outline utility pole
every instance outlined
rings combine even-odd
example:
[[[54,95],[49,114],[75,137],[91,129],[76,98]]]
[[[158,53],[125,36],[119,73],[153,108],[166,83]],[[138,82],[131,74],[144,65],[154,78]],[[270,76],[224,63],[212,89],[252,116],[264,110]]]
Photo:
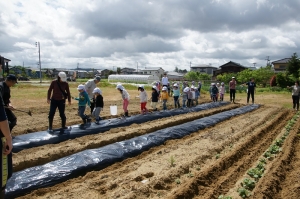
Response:
[[[270,60],[268,55],[266,58],[267,62],[267,66],[269,66],[270,63],[269,62]]]
[[[137,75],[138,73],[138,62],[136,62],[137,64]]]
[[[39,61],[40,75],[40,83],[42,83],[42,77],[41,64],[40,51],[40,42],[36,42],[36,47],[38,47],[39,57]]]
[[[253,63],[253,64],[255,68],[256,63]]]
[[[191,66],[192,62],[190,62],[190,72],[191,70]]]

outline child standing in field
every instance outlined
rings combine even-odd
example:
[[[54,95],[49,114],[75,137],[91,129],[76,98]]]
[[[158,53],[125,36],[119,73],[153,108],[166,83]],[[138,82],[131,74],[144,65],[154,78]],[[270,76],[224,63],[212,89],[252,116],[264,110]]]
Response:
[[[85,123],[90,122],[90,118],[86,115],[84,114],[86,107],[86,105],[90,106],[90,99],[86,91],[85,90],[85,86],[81,84],[80,84],[77,89],[79,93],[79,94],[78,98],[74,98],[72,99],[78,100],[78,115],[82,118],[83,122],[83,124],[87,124]]]
[[[100,119],[101,121],[100,113],[103,109],[104,104],[103,99],[102,92],[99,88],[95,88],[93,91],[95,103],[95,107],[92,113],[93,117],[94,116],[96,120],[96,122],[94,123],[99,124]]]
[[[219,91],[218,92],[218,88],[217,88],[215,83],[213,83],[211,91],[212,95],[212,99],[215,103],[217,100],[217,95]]]
[[[153,111],[157,111],[157,107],[156,107],[158,102],[159,94],[157,90],[157,87],[156,86],[152,86],[152,92],[150,100],[151,100],[151,106],[153,110]]]
[[[221,101],[223,101],[224,100],[225,88],[224,82],[222,82],[219,90],[220,100]]]
[[[148,109],[146,107],[148,97],[147,96],[147,92],[145,90],[143,85],[141,85],[138,87],[138,91],[140,91],[140,95],[139,95],[141,106],[141,114],[144,114],[148,112]]]
[[[192,84],[191,88],[191,92],[190,90],[191,95],[190,93],[191,98],[191,102],[190,106],[194,106],[195,104],[195,88]]]
[[[128,108],[130,96],[129,94],[122,85],[123,84],[118,84],[116,88],[117,89],[119,90],[122,96],[123,101],[123,105],[124,115],[125,117],[129,117],[128,112]]]
[[[162,102],[163,100],[163,110],[167,110],[167,105],[166,104],[169,97],[168,93],[167,92],[167,87],[164,86],[162,89],[161,96],[160,94],[161,98]]]
[[[175,107],[176,109],[177,107],[180,108],[179,98],[180,96],[180,92],[179,87],[177,83],[176,82],[173,86],[173,95]]]
[[[187,108],[186,103],[188,99],[189,87],[185,87],[183,90],[182,98],[183,100],[183,105],[184,109],[186,106]]]

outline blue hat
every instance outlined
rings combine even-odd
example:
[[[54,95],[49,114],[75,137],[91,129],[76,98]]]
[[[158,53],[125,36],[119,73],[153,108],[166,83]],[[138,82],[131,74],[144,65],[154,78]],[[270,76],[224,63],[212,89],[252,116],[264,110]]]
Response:
[[[18,83],[17,80],[16,76],[12,74],[10,74],[6,77],[8,81],[9,80],[14,81],[17,83]]]

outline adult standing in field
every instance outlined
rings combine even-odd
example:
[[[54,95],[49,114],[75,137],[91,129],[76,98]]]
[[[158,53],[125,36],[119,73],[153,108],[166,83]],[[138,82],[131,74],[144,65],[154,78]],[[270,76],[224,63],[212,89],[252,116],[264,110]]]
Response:
[[[2,186],[1,190],[0,199],[5,198],[5,190],[7,181],[12,175],[12,155],[11,151],[13,146],[12,143],[12,139],[9,128],[10,129],[4,106],[4,104],[1,93],[0,94],[0,135],[1,139],[0,143],[0,147],[2,151],[0,159],[0,167],[1,165],[0,174],[0,181]],[[2,72],[2,66],[0,63],[0,72]]]
[[[248,85],[247,94],[247,103],[249,103],[250,96],[251,94],[252,103],[253,105],[254,101],[254,95],[256,87],[256,83],[254,82],[254,78],[251,78],[249,82],[246,83],[247,87]]]
[[[97,76],[93,79],[88,80],[85,84],[85,90],[87,93],[90,99],[90,103],[91,115],[92,115],[95,105],[95,103],[93,91],[97,86],[97,85],[101,80],[100,76]]]
[[[168,88],[169,82],[168,78],[166,73],[164,73],[164,77],[162,77],[162,86]]]
[[[4,104],[5,108],[6,115],[8,119],[9,123],[10,133],[14,127],[17,123],[17,119],[13,112],[14,108],[11,103],[10,98],[11,97],[10,92],[10,87],[14,86],[17,82],[17,79],[15,75],[11,74],[6,77],[5,81],[0,83],[0,90]]]
[[[294,108],[297,112],[299,109],[299,98],[300,92],[299,81],[296,81],[294,86],[290,86],[289,88],[289,86],[286,88],[292,89],[292,94],[293,106],[293,110]]]
[[[235,101],[236,86],[236,82],[235,77],[232,77],[232,79],[229,83],[230,95],[230,101],[234,103]]]
[[[62,72],[59,72],[57,79],[52,81],[48,90],[47,99],[47,103],[50,104],[50,109],[48,117],[49,121],[49,126],[47,131],[52,132],[52,128],[54,116],[57,108],[58,108],[61,120],[61,126],[62,128],[66,128],[66,122],[65,109],[66,99],[68,99],[69,106],[71,103],[71,97],[69,87],[67,80],[66,73]]]

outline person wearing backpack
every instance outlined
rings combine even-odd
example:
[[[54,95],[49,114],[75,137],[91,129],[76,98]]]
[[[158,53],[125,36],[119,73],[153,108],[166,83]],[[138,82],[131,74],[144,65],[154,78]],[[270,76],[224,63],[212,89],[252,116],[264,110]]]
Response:
[[[67,82],[66,72],[59,72],[57,79],[52,81],[48,90],[47,99],[47,103],[50,104],[50,109],[48,117],[49,121],[48,131],[53,133],[52,124],[53,126],[53,121],[56,110],[58,108],[61,120],[61,127],[63,128],[67,128],[66,125],[65,106],[67,98],[68,100],[69,105],[71,105],[71,96],[68,83]]]

